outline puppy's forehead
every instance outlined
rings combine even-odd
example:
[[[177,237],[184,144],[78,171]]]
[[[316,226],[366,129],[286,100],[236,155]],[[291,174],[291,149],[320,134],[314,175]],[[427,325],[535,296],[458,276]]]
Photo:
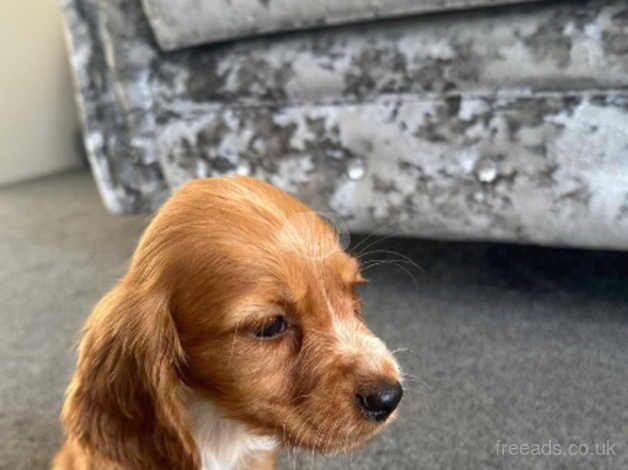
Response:
[[[270,271],[260,270],[255,284],[254,295],[280,303],[297,303],[309,296],[334,296],[351,292],[351,288],[360,278],[359,264],[355,259],[342,251],[321,259],[311,259],[295,253],[285,254],[282,262],[269,265]]]

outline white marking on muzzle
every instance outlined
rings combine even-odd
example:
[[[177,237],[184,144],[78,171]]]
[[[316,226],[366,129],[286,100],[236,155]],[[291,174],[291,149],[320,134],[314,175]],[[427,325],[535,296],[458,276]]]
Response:
[[[400,373],[399,367],[396,361],[382,340],[375,336],[361,325],[358,319],[348,315],[343,318],[339,316],[331,303],[326,291],[323,290],[325,301],[332,318],[333,331],[338,344],[339,352],[343,355],[354,357],[367,361],[368,367],[374,374],[381,373],[389,365],[393,366],[398,377]]]

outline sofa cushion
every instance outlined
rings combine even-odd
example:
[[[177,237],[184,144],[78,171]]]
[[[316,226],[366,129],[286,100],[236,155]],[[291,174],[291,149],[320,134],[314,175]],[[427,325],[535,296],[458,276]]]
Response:
[[[278,31],[284,31],[392,17],[398,17],[430,12],[484,6],[492,6],[511,3],[520,3],[521,0],[331,0],[304,1],[292,0],[178,0],[175,8],[170,0],[142,0],[144,9],[161,49],[170,50],[182,47]]]

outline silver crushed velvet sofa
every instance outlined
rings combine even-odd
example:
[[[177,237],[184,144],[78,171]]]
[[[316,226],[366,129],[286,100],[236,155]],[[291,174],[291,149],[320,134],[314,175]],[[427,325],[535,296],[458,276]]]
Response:
[[[322,211],[338,214],[352,230],[436,238],[497,240],[586,247],[628,248],[628,3],[624,0],[599,1],[401,0],[179,0],[62,0],[85,142],[93,172],[106,206],[114,213],[148,212],[159,206],[172,190],[190,178],[243,173],[271,181]]]

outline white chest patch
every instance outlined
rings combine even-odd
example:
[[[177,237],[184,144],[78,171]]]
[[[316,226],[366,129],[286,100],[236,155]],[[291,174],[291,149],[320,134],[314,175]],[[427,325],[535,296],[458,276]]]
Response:
[[[251,434],[241,423],[225,418],[216,406],[206,400],[195,397],[188,400],[188,412],[193,421],[194,429],[194,435],[202,460],[202,470],[238,470],[251,457],[256,453],[262,451],[269,451],[275,449],[277,444],[274,439]]]

